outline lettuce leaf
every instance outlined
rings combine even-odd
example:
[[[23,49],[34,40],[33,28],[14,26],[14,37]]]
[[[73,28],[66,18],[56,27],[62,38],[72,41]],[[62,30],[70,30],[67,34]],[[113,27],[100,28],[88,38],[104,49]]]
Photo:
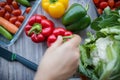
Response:
[[[84,74],[85,75],[91,79],[92,80],[119,80],[120,78],[120,51],[119,52],[120,48],[120,41],[115,39],[113,36],[108,36],[104,38],[99,38],[92,43],[85,44],[80,46],[80,54],[81,52],[80,62],[79,69],[80,73]]]

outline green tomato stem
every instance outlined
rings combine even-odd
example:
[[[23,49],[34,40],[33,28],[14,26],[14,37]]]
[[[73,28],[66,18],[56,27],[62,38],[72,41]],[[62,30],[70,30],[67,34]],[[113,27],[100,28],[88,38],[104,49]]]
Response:
[[[72,35],[68,36],[63,36],[63,39],[70,39],[74,37],[75,36]]]

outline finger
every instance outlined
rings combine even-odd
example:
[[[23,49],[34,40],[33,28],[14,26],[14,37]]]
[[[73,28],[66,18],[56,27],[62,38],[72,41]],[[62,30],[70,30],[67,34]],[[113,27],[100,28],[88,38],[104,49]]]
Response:
[[[58,36],[56,41],[54,41],[56,42],[51,45],[51,48],[55,48],[60,46],[63,42],[63,40],[62,36]]]
[[[78,45],[80,45],[81,40],[80,36],[76,35],[74,35],[74,37],[65,43],[66,45],[70,44],[71,46],[78,47]]]

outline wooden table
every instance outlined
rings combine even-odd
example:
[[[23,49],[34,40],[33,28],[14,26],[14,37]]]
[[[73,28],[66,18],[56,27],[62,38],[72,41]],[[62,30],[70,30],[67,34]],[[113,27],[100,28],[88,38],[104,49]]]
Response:
[[[8,51],[9,50],[22,56],[31,61],[36,63],[37,64],[38,64],[42,57],[46,49],[47,49],[46,42],[41,43],[37,44],[33,43],[30,39],[31,38],[29,38],[25,35],[24,31],[23,31],[20,36],[19,38],[12,46],[8,47]],[[0,59],[0,80],[33,80],[35,73],[35,72],[25,67],[19,63],[17,62],[9,62],[1,58]],[[36,13],[42,14],[48,17],[48,19],[53,20],[57,28],[57,26],[65,27],[61,24],[60,20],[58,20],[51,18],[48,14],[44,12],[40,6],[39,6],[37,10],[36,9]],[[96,16],[97,16],[95,11],[94,6],[92,3],[92,1],[90,1],[90,4],[88,14],[91,16],[92,20],[96,18]],[[70,5],[75,2],[81,3],[84,7],[85,5],[85,4],[89,3],[89,0],[70,0],[70,4],[69,2]],[[85,30],[80,33],[80,35],[83,39],[83,41],[86,36],[86,32],[89,30],[90,32],[90,28],[89,28]]]

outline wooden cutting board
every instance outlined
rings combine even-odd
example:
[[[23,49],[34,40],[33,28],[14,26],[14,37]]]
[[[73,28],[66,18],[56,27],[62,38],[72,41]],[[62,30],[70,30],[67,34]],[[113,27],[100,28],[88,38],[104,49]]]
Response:
[[[37,44],[33,43],[30,39],[31,38],[29,38],[25,35],[24,31],[23,31],[19,38],[15,43],[16,44],[14,44],[7,49],[22,56],[36,63],[37,64],[38,64],[44,54],[44,53],[47,48],[46,44],[45,42]],[[36,72],[32,72],[34,71],[28,69],[19,63],[15,62],[12,63],[8,62],[5,60],[1,58],[0,59],[0,80],[33,80],[35,73]],[[44,15],[48,17],[48,19],[52,20],[55,24],[57,28],[58,26],[65,27],[61,24],[60,20],[57,20],[50,17],[47,13],[42,10],[42,9],[40,5],[36,11],[36,13]],[[97,15],[93,5],[92,0],[91,0],[89,4],[90,5],[89,8],[88,14],[90,15],[92,19],[95,19]],[[88,0],[70,0],[70,4],[69,2],[70,5],[76,2],[82,4],[84,6],[90,1]],[[85,37],[86,39],[86,33],[87,31],[91,31],[91,29],[89,28],[85,30],[80,33],[80,35],[83,39],[83,41]],[[69,79],[72,80],[81,80],[79,79]]]

